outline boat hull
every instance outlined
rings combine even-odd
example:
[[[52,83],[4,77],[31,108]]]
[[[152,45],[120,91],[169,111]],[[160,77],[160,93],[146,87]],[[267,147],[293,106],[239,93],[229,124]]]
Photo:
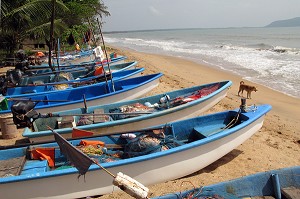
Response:
[[[137,157],[126,160],[121,160],[117,162],[104,163],[102,166],[114,174],[121,172],[131,177],[146,186],[179,178],[197,171],[207,166],[227,154],[245,141],[262,127],[265,114],[272,108],[267,105],[263,111],[257,110],[261,113],[250,113],[255,115],[251,120],[245,123],[224,131],[218,135],[216,134],[201,140],[196,141],[186,145],[181,146],[157,153],[161,155],[150,154],[141,158]],[[78,174],[74,171],[74,173],[64,174],[53,177],[43,177],[36,179],[29,180],[25,182],[15,182],[0,185],[1,194],[7,198],[39,198],[43,197],[52,198],[76,198],[88,196],[107,194],[116,191],[121,191],[116,187],[112,185],[112,177],[102,170],[97,168],[96,165],[92,165],[84,178],[77,179]],[[18,186],[18,192],[14,191]]]

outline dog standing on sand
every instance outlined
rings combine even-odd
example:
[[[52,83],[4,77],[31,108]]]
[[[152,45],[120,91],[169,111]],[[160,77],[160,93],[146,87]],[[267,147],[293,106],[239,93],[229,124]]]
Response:
[[[258,91],[256,87],[254,86],[246,85],[243,80],[242,82],[241,80],[238,93],[238,96],[240,96],[240,91],[243,96],[243,93],[244,89],[247,93],[247,98],[251,99],[251,92],[253,91],[257,92],[255,91]]]

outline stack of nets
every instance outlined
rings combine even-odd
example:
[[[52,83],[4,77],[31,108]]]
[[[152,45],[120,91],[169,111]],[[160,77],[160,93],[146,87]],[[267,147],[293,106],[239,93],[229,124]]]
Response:
[[[125,119],[126,118],[139,116],[142,115],[138,112],[151,112],[155,111],[155,108],[149,107],[146,106],[140,103],[134,103],[136,104],[126,105],[114,109],[110,109],[109,112],[112,113],[120,113],[120,115],[116,114],[111,116],[113,120]],[[130,114],[126,115],[126,113],[137,113],[135,114]]]
[[[55,82],[63,82],[67,81],[74,80],[73,75],[70,73],[66,72],[64,73],[59,73],[59,74],[55,76],[54,81]],[[64,90],[68,88],[69,88],[69,84],[58,84],[54,86],[55,90]]]

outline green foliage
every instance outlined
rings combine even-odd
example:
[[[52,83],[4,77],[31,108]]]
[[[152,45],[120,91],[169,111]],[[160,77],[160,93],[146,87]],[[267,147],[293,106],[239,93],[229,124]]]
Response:
[[[107,8],[101,1],[97,0],[1,0],[1,6],[0,43],[0,49],[4,49],[11,54],[19,47],[17,46],[26,39],[45,40],[49,40],[50,34],[50,20],[52,13],[52,3],[55,2],[55,14],[54,37],[61,38],[63,43],[67,43],[67,39],[71,31],[77,43],[82,43],[83,34],[89,29],[87,25],[89,21],[92,23],[95,16],[109,15]]]
[[[1,19],[1,30],[0,38],[1,46],[5,47],[8,53],[12,55],[17,48],[20,43],[29,38],[34,34],[36,39],[39,35],[45,36],[49,31],[49,18],[52,14],[51,6],[52,4],[52,0],[18,0],[14,1],[8,0],[3,0],[3,9],[1,5],[1,9],[4,13]],[[62,2],[57,0],[55,6],[57,12],[63,12],[69,10]],[[59,23],[60,19],[57,19],[57,23]],[[39,34],[36,34],[36,30]]]
[[[66,30],[64,32],[61,36],[61,39],[62,45],[66,46],[70,45],[68,43],[68,38],[71,32],[75,40],[75,42],[82,46],[83,42],[83,39],[84,35],[89,29],[89,27],[85,24],[82,25],[74,25],[73,27]]]

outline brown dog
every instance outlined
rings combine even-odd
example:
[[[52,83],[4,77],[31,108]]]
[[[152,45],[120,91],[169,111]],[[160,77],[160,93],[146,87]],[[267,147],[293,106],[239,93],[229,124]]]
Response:
[[[246,90],[247,94],[247,98],[251,99],[251,92],[253,91],[257,92],[255,91],[258,91],[256,87],[254,86],[246,85],[243,80],[242,82],[241,80],[238,93],[238,96],[241,96],[239,95],[241,91],[242,96],[243,95],[243,91]]]

